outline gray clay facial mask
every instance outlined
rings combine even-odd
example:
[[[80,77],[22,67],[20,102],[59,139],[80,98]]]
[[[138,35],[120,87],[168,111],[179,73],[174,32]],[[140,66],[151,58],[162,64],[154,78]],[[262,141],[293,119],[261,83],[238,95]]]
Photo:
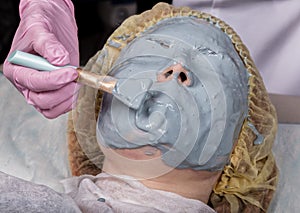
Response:
[[[247,95],[248,74],[244,66],[227,35],[217,28],[207,23],[192,18],[182,17],[163,20],[132,41],[128,46],[123,49],[109,74],[118,78],[150,79],[154,82],[147,95],[142,106],[136,110],[130,108],[109,94],[104,95],[97,125],[97,139],[102,145],[117,149],[127,148],[132,149],[147,145],[153,146],[161,150],[163,161],[169,166],[179,168],[191,168],[197,170],[221,170],[228,161],[231,151],[240,131],[243,122],[247,115]]]

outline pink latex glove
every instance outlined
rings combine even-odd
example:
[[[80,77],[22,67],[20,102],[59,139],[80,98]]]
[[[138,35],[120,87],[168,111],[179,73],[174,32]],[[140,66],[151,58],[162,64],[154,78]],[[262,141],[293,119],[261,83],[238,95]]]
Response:
[[[70,64],[75,66],[79,66],[79,53],[76,21],[74,17],[74,8],[71,0],[21,0],[19,5],[20,23],[13,40],[10,53],[15,50],[19,50],[40,55],[48,60],[52,64],[60,66]],[[47,118],[54,118],[62,114],[71,110],[77,96],[76,96],[79,86],[75,81],[78,75],[74,68],[63,68],[55,71],[47,72],[42,72],[35,70],[11,64],[6,59],[4,63],[3,70],[4,74],[24,96],[27,102],[32,105]]]

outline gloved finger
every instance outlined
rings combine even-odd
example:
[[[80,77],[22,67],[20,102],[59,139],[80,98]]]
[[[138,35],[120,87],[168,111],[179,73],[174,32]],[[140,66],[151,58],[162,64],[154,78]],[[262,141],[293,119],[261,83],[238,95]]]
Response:
[[[54,107],[51,109],[38,109],[39,112],[43,114],[46,118],[52,119],[58,117],[58,116],[68,112],[73,109],[76,105],[77,97],[78,97],[78,93],[77,93],[73,95],[72,101],[68,100],[66,100],[62,102],[58,105]]]
[[[37,110],[38,111],[46,117],[46,118],[51,119],[55,118],[63,114],[68,112],[73,109],[76,105],[76,102],[78,94],[79,93],[74,94],[74,97],[77,97],[72,99],[74,101],[66,100],[62,102],[58,105],[54,107],[51,109],[41,109],[37,106],[34,106]]]
[[[67,101],[71,103],[76,102],[77,95],[79,88],[80,88],[78,83],[72,82],[57,90],[51,91],[42,92],[38,92],[38,93],[30,91],[29,94],[27,101],[30,104],[37,107],[42,110],[45,110],[52,109]]]
[[[55,65],[62,66],[70,63],[70,56],[69,52],[66,48],[57,37],[51,30],[45,20],[40,20],[36,18],[36,20],[32,20],[28,19],[28,20],[22,22],[22,23],[18,28],[14,38],[12,46],[14,50],[20,50],[25,52],[36,53],[40,55],[46,59],[51,63]],[[71,50],[72,52],[72,48],[67,48]]]
[[[20,4],[20,12],[21,20],[19,28],[16,35],[21,45],[15,44],[13,45],[22,47],[23,42],[30,43],[31,48],[37,53],[48,60],[51,63],[58,65],[65,65],[70,63],[69,53],[58,38],[59,34],[64,33],[61,31],[56,32],[56,26],[54,26],[55,20],[59,21],[58,25],[62,25],[66,27],[65,31],[69,28],[64,25],[65,21],[63,20],[56,20],[60,14],[57,10],[55,10],[54,2],[50,3],[46,3],[37,1],[25,1]],[[53,14],[57,15],[54,17],[48,17],[51,15],[53,16]],[[27,52],[26,49],[19,49]],[[28,48],[28,46],[24,46],[23,48]]]
[[[47,60],[53,65],[62,66],[70,64],[70,60],[69,53],[65,48],[57,39],[55,35],[49,32],[45,31],[43,32],[37,32],[39,33],[35,40],[33,40],[32,46],[35,52],[42,56],[43,57]]]
[[[50,91],[56,90],[71,82],[76,80],[78,76],[78,75],[77,71],[73,68],[64,68],[48,72],[39,71],[24,67],[15,65],[10,65],[9,69],[14,69],[13,75],[12,79],[13,79],[16,86],[25,88],[35,92]]]
[[[43,114],[46,118],[51,119],[57,118],[59,116],[72,110],[73,106],[74,106],[73,103],[67,100],[67,101],[61,103],[55,107],[51,109],[39,109],[37,106],[36,108],[39,112]]]

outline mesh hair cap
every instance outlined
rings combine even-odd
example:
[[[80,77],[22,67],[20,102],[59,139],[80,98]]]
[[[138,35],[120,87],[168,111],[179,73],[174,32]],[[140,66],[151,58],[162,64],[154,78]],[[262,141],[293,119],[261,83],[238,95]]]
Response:
[[[234,30],[223,21],[209,14],[192,10],[186,7],[177,8],[165,3],[159,3],[150,10],[138,15],[132,16],[125,20],[120,27],[117,28],[109,38],[103,48],[92,57],[86,65],[84,69],[96,73],[104,75],[110,71],[114,63],[118,58],[121,51],[126,46],[143,32],[160,21],[167,18],[180,17],[192,17],[206,22],[222,30],[230,39],[235,49],[242,61],[249,75],[248,82],[248,114],[242,125],[238,138],[237,143],[231,154],[229,164],[224,167],[223,172],[212,193],[209,204],[218,212],[266,212],[276,187],[278,176],[278,172],[275,160],[272,153],[272,147],[277,131],[277,122],[276,111],[269,98],[261,77],[252,59],[248,50]],[[77,107],[69,114],[68,129],[69,159],[73,175],[91,174],[95,175],[101,172],[102,165],[104,156],[99,147],[96,137],[96,124],[102,98],[102,93],[92,88],[83,86],[80,91],[77,103]]]

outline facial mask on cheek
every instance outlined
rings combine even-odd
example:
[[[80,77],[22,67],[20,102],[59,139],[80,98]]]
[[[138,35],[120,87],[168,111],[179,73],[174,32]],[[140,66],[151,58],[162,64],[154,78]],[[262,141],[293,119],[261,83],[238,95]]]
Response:
[[[188,18],[177,18],[163,21],[125,47],[110,74],[119,78],[148,78],[155,82],[149,91],[143,106],[137,110],[130,109],[119,101],[108,94],[104,95],[101,112],[98,119],[97,132],[98,141],[103,145],[115,148],[127,148],[132,149],[147,145],[154,146],[162,151],[162,159],[167,165],[178,168],[191,168],[197,170],[221,170],[226,163],[231,152],[235,140],[238,136],[239,130],[247,113],[247,73],[241,61],[235,51],[230,41],[223,32],[207,24]],[[192,81],[191,85],[185,85],[178,81],[179,73],[174,72],[169,80],[164,82],[157,82],[158,76],[169,67],[179,65],[184,67]],[[186,32],[191,32],[188,37]]]

